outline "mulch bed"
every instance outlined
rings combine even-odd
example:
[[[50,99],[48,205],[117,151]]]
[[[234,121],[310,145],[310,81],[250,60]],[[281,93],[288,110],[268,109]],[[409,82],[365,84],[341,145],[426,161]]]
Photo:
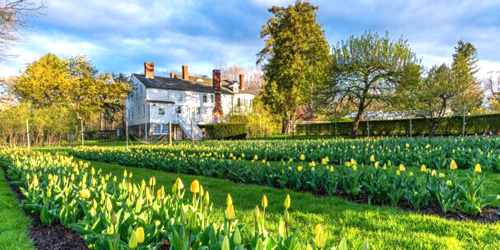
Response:
[[[438,216],[447,219],[451,219],[463,221],[467,220],[472,221],[486,223],[495,223],[500,221],[500,208],[498,207],[486,206],[488,207],[483,208],[482,213],[476,216],[472,216],[465,213],[458,208],[455,212],[451,212],[443,213],[438,203],[431,200],[426,208],[415,209],[408,203],[406,199],[403,198],[402,197],[397,207],[401,208],[406,211],[418,212],[419,213]],[[365,204],[369,203],[369,195],[365,192],[360,193],[358,197],[354,198],[340,189],[336,192],[335,196],[360,204]],[[372,204],[377,205],[391,205],[389,204],[381,204],[372,202]]]
[[[32,214],[25,211],[25,214],[31,218],[30,236],[35,247],[40,250],[75,250],[88,249],[82,237],[76,232],[63,226],[58,221],[49,226],[43,224],[40,219],[39,214]],[[11,189],[15,192],[17,197],[20,202],[24,200],[25,198],[18,187],[11,184],[6,172],[4,168],[5,177]]]

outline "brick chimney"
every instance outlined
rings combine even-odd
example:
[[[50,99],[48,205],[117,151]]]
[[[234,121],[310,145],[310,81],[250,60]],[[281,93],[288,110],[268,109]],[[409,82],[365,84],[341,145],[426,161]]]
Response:
[[[154,78],[154,63],[152,62],[145,62],[144,65],[144,72],[146,73],[144,73],[146,78]]]
[[[219,121],[222,117],[223,115],[222,100],[221,88],[222,88],[221,84],[220,71],[221,70],[215,69],[213,71],[213,88],[215,91],[215,103],[213,111],[213,115],[214,115],[216,121]]]
[[[175,78],[176,76],[174,72],[171,72],[170,74],[170,78]]]
[[[217,93],[217,91],[221,91],[221,79],[220,75],[221,73],[219,69],[214,69],[213,72],[213,88]]]
[[[188,67],[189,66],[183,65],[182,68],[182,79],[187,80],[189,80]]]
[[[244,74],[240,74],[239,77],[239,82],[241,91],[245,90],[245,78]]]

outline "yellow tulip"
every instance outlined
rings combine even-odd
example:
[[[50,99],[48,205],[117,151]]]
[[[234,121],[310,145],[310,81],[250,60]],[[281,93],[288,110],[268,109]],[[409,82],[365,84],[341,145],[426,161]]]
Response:
[[[457,166],[457,162],[456,164],[455,160],[452,160],[450,165],[450,169],[452,170],[456,170],[458,167]]]
[[[475,165],[475,172],[482,172],[482,169],[480,164],[479,163]]]
[[[375,157],[376,156],[372,155],[370,157],[370,162],[375,162]]]
[[[225,219],[229,221],[231,221],[235,219],[235,215],[234,208],[232,204],[228,204],[225,213]]]
[[[87,189],[82,189],[84,190],[80,190],[79,193],[79,194],[81,198],[86,200],[87,199],[90,197],[90,191]]]
[[[399,167],[399,171],[403,172],[404,170],[405,172],[405,168],[403,164],[400,164]]]
[[[191,184],[191,189],[190,187],[191,192],[195,194],[200,192],[200,185],[198,180],[194,180]]]
[[[142,227],[138,227],[140,228],[137,228],[135,232],[137,239],[138,244],[140,244],[144,242],[145,235],[144,230],[144,228]]]
[[[303,154],[300,155],[300,160],[303,161],[305,160],[305,155]]]
[[[423,164],[421,167],[421,172],[426,172],[427,170],[426,165]]]
[[[266,196],[264,193],[262,200],[262,207],[265,209],[268,205],[268,201]]]
[[[302,171],[303,167],[302,166],[298,166],[297,169],[299,172]]]

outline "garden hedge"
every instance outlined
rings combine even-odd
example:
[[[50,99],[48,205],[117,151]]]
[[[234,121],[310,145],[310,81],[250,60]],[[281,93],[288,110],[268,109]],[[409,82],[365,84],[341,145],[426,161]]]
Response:
[[[394,120],[377,120],[369,121],[369,125],[370,135],[375,136],[405,136],[410,134],[410,119],[396,119]],[[300,134],[316,134],[339,135],[350,135],[352,122],[331,122],[327,123],[322,123],[300,124],[296,125],[296,132]],[[466,133],[470,135],[486,132],[492,132],[496,133],[500,131],[500,114],[491,114],[487,115],[466,116]],[[435,135],[458,135],[462,134],[463,118],[462,116],[443,117],[435,131]],[[412,134],[417,136],[420,135],[428,135],[430,130],[430,124],[428,120],[421,118],[414,118],[412,121]],[[358,134],[366,136],[368,133],[366,121],[360,121],[359,125]]]
[[[199,126],[205,129],[205,133],[204,134],[205,138],[212,139],[245,139],[247,135],[247,125],[244,123],[216,123],[212,124],[208,124],[204,126]]]

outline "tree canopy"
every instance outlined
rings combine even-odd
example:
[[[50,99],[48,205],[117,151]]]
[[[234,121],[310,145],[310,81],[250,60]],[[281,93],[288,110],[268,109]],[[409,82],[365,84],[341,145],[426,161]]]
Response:
[[[356,111],[356,115],[353,123],[351,136],[355,137],[357,132],[359,121],[363,116],[367,108],[375,102],[388,101],[395,89],[406,81],[413,81],[419,77],[420,71],[420,63],[415,54],[411,50],[406,40],[401,39],[394,41],[389,38],[388,33],[383,37],[369,31],[358,37],[352,36],[332,48],[332,57],[330,70],[331,78],[321,87],[319,102],[329,108],[334,108],[339,105],[351,105],[355,107]]]
[[[287,132],[295,118],[295,113],[299,105],[309,104],[313,88],[325,79],[324,75],[329,61],[329,46],[320,24],[317,23],[317,13],[318,7],[314,6],[307,2],[298,1],[287,7],[273,7],[269,10],[273,15],[263,27],[261,33],[261,38],[265,40],[265,46],[258,55],[258,63],[263,64],[264,82],[262,100],[270,112],[279,116],[282,122],[282,132]]]

